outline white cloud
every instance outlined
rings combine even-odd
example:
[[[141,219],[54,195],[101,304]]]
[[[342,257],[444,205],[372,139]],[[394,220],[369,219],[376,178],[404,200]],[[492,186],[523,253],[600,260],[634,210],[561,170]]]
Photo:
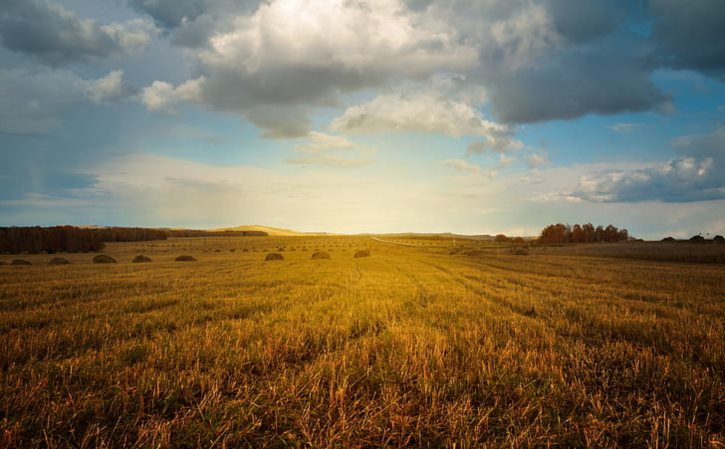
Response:
[[[124,71],[120,70],[113,71],[104,77],[94,80],[88,81],[86,89],[87,95],[94,103],[101,103],[120,99],[124,96],[123,75]]]
[[[504,133],[508,131],[507,127],[487,120],[475,109],[467,104],[447,99],[434,92],[427,93],[422,91],[409,94],[400,92],[381,95],[366,103],[350,107],[339,117],[334,120],[330,126],[333,131],[355,134],[364,134],[384,132],[410,132],[439,133],[453,137],[474,136],[486,136],[496,133]]]
[[[523,148],[523,143],[513,137],[513,131],[511,127],[488,120],[473,106],[465,100],[472,100],[474,105],[485,99],[485,95],[466,86],[457,85],[449,79],[446,83],[420,87],[383,94],[365,103],[347,108],[343,114],[332,121],[329,127],[334,131],[349,134],[367,134],[391,132],[426,133],[437,133],[455,138],[468,137],[476,137],[482,140],[469,145],[467,152],[471,154],[479,154],[488,149],[502,153]]]
[[[204,81],[203,77],[189,80],[177,86],[161,81],[155,81],[149,86],[144,88],[140,94],[139,99],[146,107],[149,111],[160,111],[170,113],[176,112],[176,106],[182,102],[197,102],[201,101],[201,86]]]
[[[337,0],[276,0],[260,4],[255,11],[240,14],[222,30],[218,30],[196,54],[204,78],[200,81],[201,95],[199,102],[211,109],[241,113],[274,136],[295,138],[304,134],[303,128],[310,108],[337,105],[339,94],[383,85],[389,81],[430,76],[442,70],[459,71],[473,67],[477,60],[477,50],[460,39],[456,32],[446,24],[422,20],[399,0],[367,0],[356,2]],[[297,108],[297,115],[283,117],[281,128],[295,132],[276,131],[273,111],[281,112],[290,107]],[[169,85],[157,84],[155,90],[169,91]]]
[[[583,176],[579,184],[579,188],[573,195],[586,200],[598,202],[633,202],[655,200],[669,202],[686,202],[719,199],[725,199],[725,184],[720,173],[714,171],[713,158],[699,159],[690,157],[674,159],[662,164],[630,171],[616,171],[594,176]]]
[[[582,177],[578,188],[572,195],[592,201],[605,202],[634,202],[654,200],[668,202],[689,202],[725,199],[725,179],[722,175],[725,170],[725,126],[719,126],[709,134],[685,136],[675,139],[672,143],[681,156],[662,163],[626,170],[614,170]]]
[[[310,132],[307,137],[305,142],[298,144],[295,148],[296,156],[287,160],[290,164],[305,165],[329,166],[336,167],[357,167],[368,164],[372,162],[372,157],[375,152],[374,148],[355,143],[343,137],[316,132]]]

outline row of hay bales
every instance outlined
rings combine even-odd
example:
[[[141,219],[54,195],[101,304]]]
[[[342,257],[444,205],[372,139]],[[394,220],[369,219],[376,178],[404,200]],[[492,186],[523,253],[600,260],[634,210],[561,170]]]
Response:
[[[314,260],[331,259],[330,253],[319,251],[312,254],[311,259]],[[284,256],[279,253],[270,253],[265,257],[265,261],[279,261],[284,260]],[[354,258],[368,257],[372,256],[369,250],[360,250],[354,253]]]
[[[94,257],[92,261],[96,264],[114,264],[118,262],[113,257],[103,254]],[[71,264],[71,261],[62,257],[55,257],[48,261],[49,266],[67,265]],[[30,261],[22,259],[15,259],[8,265],[17,266],[25,266],[34,265]],[[132,263],[147,263],[152,262],[152,259],[144,255],[137,255],[132,261]],[[178,256],[175,260],[179,262],[192,262],[196,260],[193,256]],[[0,260],[0,265],[5,265],[6,263]]]
[[[102,254],[93,257],[93,263],[98,264],[113,264],[117,263],[116,259],[108,255]],[[68,259],[61,257],[54,257],[47,264],[53,266],[62,265],[72,264]],[[312,254],[311,260],[331,259],[330,253],[319,251]],[[266,261],[284,260],[284,255],[277,253],[269,253],[265,258]],[[132,263],[147,263],[152,262],[152,259],[143,255],[137,255],[132,261]],[[15,259],[9,264],[15,266],[25,266],[32,265],[32,262],[22,259]],[[193,256],[185,255],[174,258],[178,262],[195,262],[196,260]],[[354,253],[354,258],[369,257],[371,254],[369,250],[360,250]],[[4,265],[5,262],[0,261],[0,265]]]

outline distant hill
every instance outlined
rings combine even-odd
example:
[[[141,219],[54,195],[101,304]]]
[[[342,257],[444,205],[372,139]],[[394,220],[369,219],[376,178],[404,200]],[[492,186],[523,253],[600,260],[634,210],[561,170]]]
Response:
[[[262,231],[267,233],[271,236],[293,236],[316,235],[325,235],[329,233],[317,232],[302,232],[294,231],[289,229],[272,227],[259,225],[242,225],[242,226],[223,228],[211,230],[209,232],[238,231]]]
[[[402,238],[409,238],[413,239],[417,238],[424,239],[436,239],[434,238],[444,239],[477,240],[482,241],[493,241],[494,237],[490,235],[464,235],[447,232],[445,233],[406,233],[384,234],[380,234],[378,235]]]

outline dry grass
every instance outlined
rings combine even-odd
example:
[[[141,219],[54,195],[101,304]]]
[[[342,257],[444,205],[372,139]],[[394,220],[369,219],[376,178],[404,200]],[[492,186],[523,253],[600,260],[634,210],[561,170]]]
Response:
[[[34,266],[0,268],[0,447],[150,447],[157,448],[316,447],[620,447],[653,448],[722,447],[725,422],[725,272],[721,266],[531,252],[526,258],[486,249],[449,255],[450,248],[434,243],[429,248],[388,245],[361,238],[333,237],[202,238],[138,244],[111,244],[107,249],[119,264],[100,267],[84,254],[64,255],[73,265],[46,267],[48,255],[27,256]],[[287,252],[285,264],[266,264],[257,253],[279,247],[333,248],[335,259],[318,264],[304,251]],[[199,254],[208,251],[196,264],[175,264],[175,253]],[[371,247],[376,257],[354,259],[354,248]],[[154,264],[130,264],[139,252],[152,256]],[[236,253],[214,249],[244,248]]]

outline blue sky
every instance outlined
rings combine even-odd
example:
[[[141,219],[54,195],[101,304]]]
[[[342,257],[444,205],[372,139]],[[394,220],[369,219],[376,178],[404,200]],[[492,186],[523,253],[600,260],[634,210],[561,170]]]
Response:
[[[643,0],[638,2],[601,0],[363,0],[355,3],[339,0],[7,0],[0,11],[0,225],[94,224],[212,228],[254,223],[312,231],[353,232],[441,231],[532,235],[551,222],[616,224],[643,238],[725,232],[725,37],[721,24],[725,3],[718,0]]]

